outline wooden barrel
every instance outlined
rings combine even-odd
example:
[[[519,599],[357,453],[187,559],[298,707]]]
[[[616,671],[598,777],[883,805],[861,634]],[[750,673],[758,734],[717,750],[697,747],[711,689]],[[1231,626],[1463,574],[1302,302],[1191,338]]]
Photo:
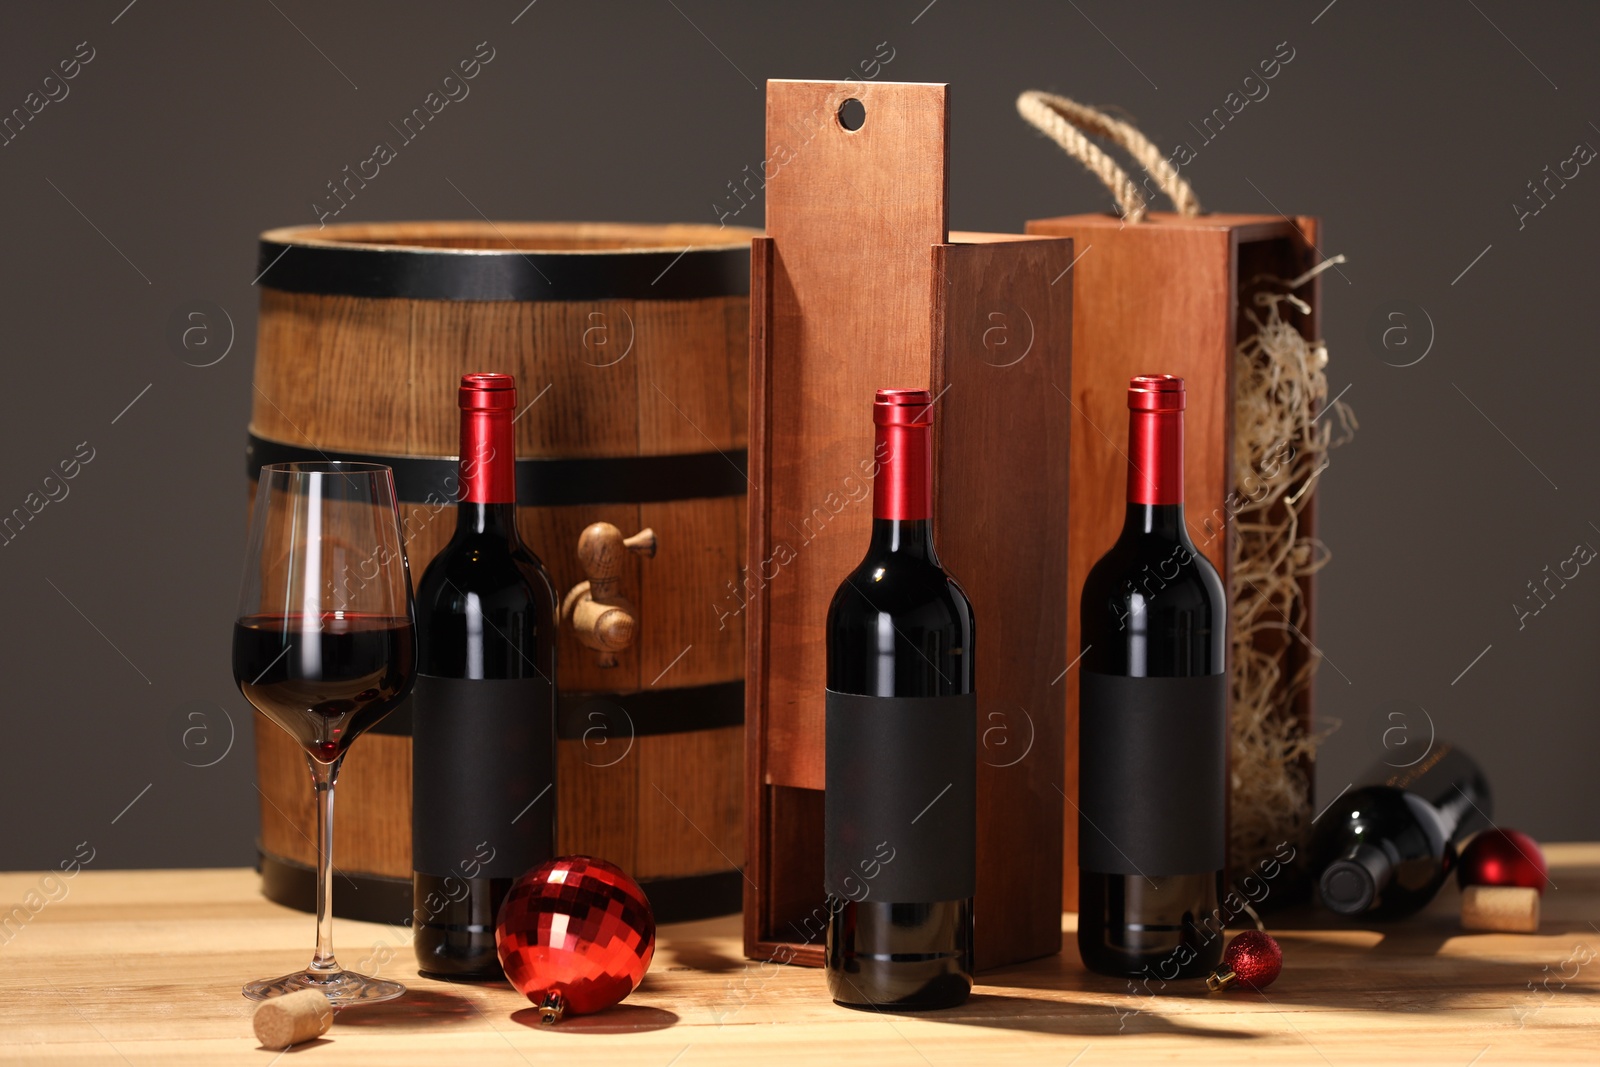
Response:
[[[738,911],[742,878],[743,626],[739,588],[745,528],[749,230],[697,225],[425,222],[278,229],[260,238],[261,299],[247,467],[252,481],[264,463],[321,458],[382,462],[393,466],[414,580],[453,532],[459,375],[491,371],[515,374],[524,408],[516,420],[518,525],[563,592],[585,578],[575,552],[580,531],[597,520],[613,523],[625,534],[652,527],[659,545],[653,559],[628,555],[620,590],[639,607],[636,642],[606,669],[563,623],[559,651],[558,848],[615,861],[644,885],[662,922]],[[354,745],[339,778],[335,914],[398,923],[410,917],[410,719],[403,708]],[[305,757],[286,733],[257,714],[255,732],[261,807],[260,857],[266,896],[308,910],[313,906],[314,818]]]

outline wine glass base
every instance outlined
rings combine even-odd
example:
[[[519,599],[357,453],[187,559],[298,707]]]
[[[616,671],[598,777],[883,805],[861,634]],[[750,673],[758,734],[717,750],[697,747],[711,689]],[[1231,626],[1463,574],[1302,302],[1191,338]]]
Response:
[[[265,979],[247,984],[243,989],[244,997],[253,1000],[265,1000],[307,989],[315,989],[322,992],[335,1008],[360,1004],[372,1004],[396,999],[407,991],[401,983],[378,979],[343,970],[321,972],[304,970],[273,979]]]

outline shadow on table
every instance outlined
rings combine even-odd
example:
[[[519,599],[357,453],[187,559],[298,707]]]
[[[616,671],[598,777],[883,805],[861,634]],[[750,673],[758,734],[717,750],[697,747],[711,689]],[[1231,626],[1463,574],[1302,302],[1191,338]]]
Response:
[[[1570,931],[1581,936],[1532,950],[1533,959],[1502,959],[1439,953],[1445,942],[1476,936],[1458,929],[1386,931],[1374,945],[1334,944],[1299,945],[1291,936],[1282,939],[1287,977],[1298,956],[1308,959],[1309,968],[1297,969],[1295,978],[1273,986],[1272,998],[1296,1003],[1397,1011],[1429,1011],[1457,1007],[1463,1002],[1489,991],[1503,996],[1512,1007],[1524,1000],[1536,1005],[1558,991],[1563,996],[1600,997],[1600,986],[1595,983],[1594,929],[1580,923]],[[1569,931],[1541,928],[1539,936],[1561,935]]]
[[[1328,917],[1308,910],[1268,915],[1267,927],[1280,941],[1284,954],[1284,975],[1262,995],[1240,990],[1209,995],[1198,980],[1149,983],[1148,995],[1130,990],[1129,982],[1086,972],[1067,938],[1062,954],[990,972],[980,977],[980,987],[1003,990],[1004,1010],[965,1020],[950,1012],[950,1022],[1072,1033],[1158,1032],[1179,1029],[1185,1013],[1165,1009],[1184,1001],[1210,1002],[1207,1022],[1249,997],[1280,1010],[1328,1009],[1425,1015],[1464,1008],[1503,1010],[1506,1024],[1519,1025],[1551,1003],[1593,1003],[1600,994],[1600,934],[1585,921],[1566,916],[1543,922],[1537,938],[1529,937],[1526,950],[1508,958],[1503,942],[1486,946],[1481,955],[1471,942],[1481,935],[1461,930],[1457,916],[1442,909],[1400,922],[1331,924]],[[1061,995],[1086,994],[1094,1000],[1062,1003]],[[1322,936],[1337,930],[1362,936],[1335,940]],[[993,995],[973,996],[975,1006]],[[1182,1032],[1210,1034],[1218,1031],[1193,1029]]]
[[[1433,952],[1447,940],[1457,937],[1471,937],[1480,932],[1464,930],[1459,923],[1459,899],[1453,887],[1446,887],[1431,907],[1414,916],[1388,921],[1343,918],[1305,903],[1264,914],[1263,919],[1269,932],[1301,931],[1312,932],[1368,932],[1381,935],[1383,951]],[[1587,916],[1569,914],[1564,902],[1554,890],[1546,894],[1543,917],[1535,936],[1600,934]],[[1244,924],[1230,932],[1248,928],[1247,919]]]
[[[676,964],[709,973],[726,973],[745,969],[749,965],[745,959],[733,957],[721,951],[714,942],[707,940],[690,940],[686,941],[674,941],[671,946]]]
[[[1131,1001],[1123,1007],[991,993],[973,993],[962,1007],[926,1013],[883,1013],[898,1018],[916,1018],[928,1021],[1057,1035],[1114,1037],[1120,1033],[1145,1035],[1164,1034],[1203,1038],[1236,1039],[1263,1036],[1254,1032],[1214,1027],[1191,1027],[1171,1015],[1145,1010]]]
[[[272,1053],[275,1057],[285,1055],[293,1055],[322,1046],[333,1046],[335,1042],[327,1038],[319,1037],[309,1041],[286,1048],[274,1048],[262,1045],[257,1046],[256,1051],[267,1053]]]
[[[403,996],[395,1000],[377,1004],[360,1005],[338,1011],[334,1024],[339,1028],[403,1026],[421,1029],[442,1023],[468,1022],[478,1017],[479,1013],[469,1000],[458,994],[439,990],[410,988]]]
[[[538,1008],[530,1007],[512,1013],[511,1020],[531,1029],[547,1029],[566,1034],[612,1034],[642,1032],[666,1029],[678,1023],[681,1019],[676,1013],[663,1009],[642,1005],[624,1003],[592,1015],[568,1015],[558,1023],[547,1026],[543,1023]]]

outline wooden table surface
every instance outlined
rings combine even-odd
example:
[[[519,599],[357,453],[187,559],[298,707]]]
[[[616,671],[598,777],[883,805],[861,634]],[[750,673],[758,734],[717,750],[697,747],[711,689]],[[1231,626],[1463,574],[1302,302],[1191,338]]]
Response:
[[[1158,996],[1129,996],[1126,984],[1084,972],[1070,947],[1054,958],[985,975],[964,1008],[919,1016],[862,1013],[832,1006],[819,971],[744,961],[736,917],[662,927],[652,972],[628,1002],[608,1012],[541,1029],[531,1006],[508,987],[454,985],[417,978],[404,929],[346,921],[335,923],[335,942],[344,965],[372,964],[411,987],[399,1002],[342,1011],[326,1039],[290,1051],[296,1063],[426,1065],[630,1064],[683,1067],[702,1064],[827,1063],[830,1067],[1026,1063],[1093,1066],[1105,1063],[1411,1065],[1600,1064],[1600,844],[1549,846],[1554,884],[1544,898],[1544,924],[1538,935],[1468,934],[1458,929],[1453,885],[1424,916],[1386,929],[1332,928],[1310,913],[1273,922],[1286,957],[1284,974],[1268,992],[1207,995],[1197,982]],[[314,936],[310,916],[264,901],[250,870],[87,871],[65,881],[27,873],[0,874],[0,905],[45,902],[27,921],[0,927],[0,1062],[271,1065],[281,1052],[260,1048],[251,1035],[251,1006],[238,991],[245,980],[287,972],[305,963]]]

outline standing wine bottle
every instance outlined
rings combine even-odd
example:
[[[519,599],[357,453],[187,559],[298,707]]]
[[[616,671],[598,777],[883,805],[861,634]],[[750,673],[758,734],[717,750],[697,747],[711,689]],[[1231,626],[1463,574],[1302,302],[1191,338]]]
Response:
[[[1362,778],[1366,785],[1342,793],[1318,819],[1309,850],[1313,872],[1320,872],[1319,885],[1323,905],[1342,916],[1395,919],[1412,915],[1430,902],[1456,866],[1457,845],[1469,835],[1487,826],[1493,810],[1488,784],[1476,762],[1450,742],[1436,741],[1423,758],[1404,768],[1379,762]]]
[[[456,528],[450,541],[426,568],[417,590],[419,676],[413,694],[413,791],[414,945],[421,973],[441,978],[490,979],[502,976],[495,945],[496,914],[515,877],[555,855],[556,595],[542,562],[522,543],[515,522],[514,380],[504,373],[464,375],[458,392],[461,411],[460,483]]]
[[[835,1003],[854,1008],[932,1009],[964,1002],[973,984],[972,903],[975,881],[976,698],[974,688],[974,620],[969,600],[935,555],[932,533],[931,397],[926,390],[878,390],[873,409],[876,437],[872,535],[864,560],[838,588],[827,615],[825,872],[829,909],[826,943],[827,982]]]
[[[1183,503],[1183,443],[1184,381],[1171,375],[1148,375],[1130,380],[1127,514],[1120,537],[1091,570],[1082,589],[1080,654],[1079,951],[1086,968],[1108,975],[1173,978],[1205,975],[1219,962],[1223,946],[1219,905],[1225,855],[1226,613],[1224,592],[1216,570],[1195,548],[1186,530]]]

